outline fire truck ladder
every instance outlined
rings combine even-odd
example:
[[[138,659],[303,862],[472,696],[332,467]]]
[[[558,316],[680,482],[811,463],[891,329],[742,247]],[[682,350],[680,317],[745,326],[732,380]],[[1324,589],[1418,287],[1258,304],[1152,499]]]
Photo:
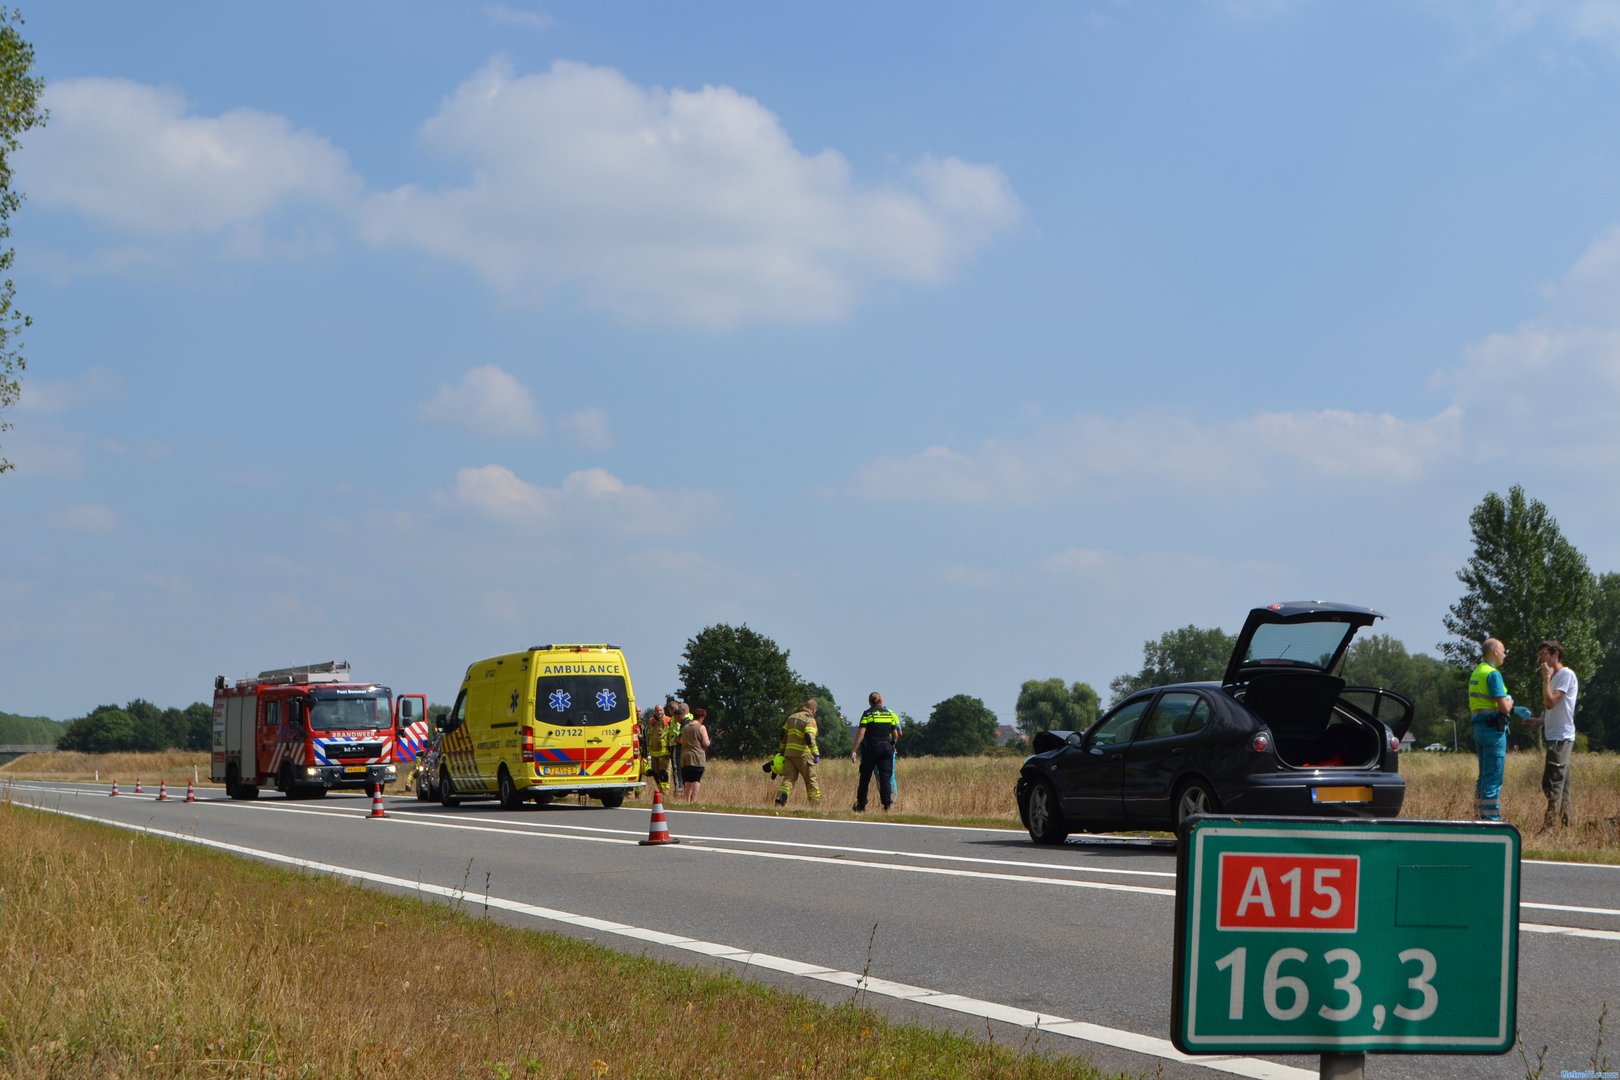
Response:
[[[348,661],[334,661],[323,663],[269,670],[260,673],[256,681],[262,684],[298,684],[347,683],[350,678],[350,666]]]

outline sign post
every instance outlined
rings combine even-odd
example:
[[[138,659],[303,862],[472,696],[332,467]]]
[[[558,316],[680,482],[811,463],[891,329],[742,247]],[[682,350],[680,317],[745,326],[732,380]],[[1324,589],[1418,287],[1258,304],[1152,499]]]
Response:
[[[1495,823],[1196,816],[1185,825],[1179,845],[1172,1040],[1183,1053],[1316,1053],[1341,1076],[1344,1064],[1368,1052],[1501,1054],[1510,1051],[1515,1041],[1520,837],[1515,827]]]

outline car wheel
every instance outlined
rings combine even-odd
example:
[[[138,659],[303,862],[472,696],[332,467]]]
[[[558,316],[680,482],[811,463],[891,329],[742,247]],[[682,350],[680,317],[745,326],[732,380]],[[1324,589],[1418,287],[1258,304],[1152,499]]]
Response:
[[[1176,798],[1174,826],[1178,832],[1187,818],[1195,814],[1215,813],[1219,812],[1219,802],[1212,790],[1205,781],[1195,780],[1187,783],[1181,788]]]
[[[1026,817],[1028,831],[1033,841],[1038,844],[1059,844],[1065,841],[1069,832],[1060,807],[1056,793],[1051,784],[1044,780],[1032,781],[1028,792]]]
[[[515,810],[521,807],[522,799],[508,770],[504,764],[500,768],[498,778],[498,792],[500,804],[504,810]]]
[[[425,802],[430,800],[431,796],[426,771],[418,770],[415,777],[415,792],[417,800]]]
[[[441,804],[447,807],[453,807],[459,805],[460,799],[455,796],[453,785],[447,766],[442,766],[440,771],[439,790]]]

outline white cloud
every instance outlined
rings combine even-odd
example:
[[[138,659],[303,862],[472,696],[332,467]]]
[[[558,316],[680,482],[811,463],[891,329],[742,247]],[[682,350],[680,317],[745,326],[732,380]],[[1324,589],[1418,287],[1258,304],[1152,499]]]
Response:
[[[31,199],[39,206],[66,208],[121,231],[146,238],[223,236],[239,247],[257,243],[257,235],[277,211],[293,205],[341,205],[357,198],[362,186],[350,170],[345,155],[320,136],[294,129],[288,118],[252,109],[234,109],[216,116],[196,116],[178,93],[122,79],[86,78],[52,81],[42,99],[51,113],[50,124],[26,135],[26,151],[17,161]]]
[[[122,397],[126,390],[124,383],[117,375],[106,369],[97,368],[88,370],[71,379],[61,380],[48,380],[29,378],[22,382],[22,390],[17,403],[17,412],[38,415],[56,415],[73,411],[91,404]]]
[[[918,162],[905,185],[860,186],[837,151],[804,154],[793,146],[777,117],[756,101],[728,87],[665,91],[638,86],[614,70],[561,61],[542,74],[519,76],[496,60],[465,82],[421,128],[430,150],[466,169],[466,184],[432,192],[411,185],[374,197],[366,213],[364,234],[375,243],[412,246],[467,265],[491,284],[519,297],[543,300],[563,289],[577,290],[590,305],[626,316],[722,329],[753,320],[826,320],[846,315],[866,286],[879,281],[937,282],[1019,217],[1022,208],[1000,170],[947,157]]]
[[[518,524],[562,527],[594,533],[622,531],[640,522],[654,522],[679,529],[698,528],[712,513],[712,498],[705,493],[684,491],[663,492],[624,483],[622,479],[598,467],[567,474],[560,487],[544,488],[524,480],[504,466],[494,464],[459,470],[450,501],[490,519]]]
[[[973,505],[1030,505],[1082,495],[1127,494],[1147,488],[1159,493],[1217,491],[1240,474],[1249,488],[1294,480],[1408,484],[1455,460],[1462,449],[1461,414],[1454,407],[1425,420],[1409,421],[1387,414],[1361,414],[1338,410],[1257,413],[1237,420],[1209,420],[1175,413],[1143,412],[1119,418],[1082,414],[1065,423],[1037,428],[1019,437],[988,440],[970,452],[936,445],[907,456],[881,457],[858,470],[850,486],[857,496],[871,500]]]
[[[532,395],[516,378],[495,365],[484,365],[468,370],[457,385],[441,385],[433,397],[418,408],[419,416],[430,422],[452,426],[480,435],[512,437],[533,437],[544,433],[545,425],[538,412]]]
[[[485,5],[483,10],[491,22],[499,26],[516,26],[536,30],[549,29],[553,24],[553,18],[542,12],[517,8],[504,4]]]
[[[76,532],[99,534],[111,533],[117,530],[121,523],[121,516],[113,509],[101,504],[80,503],[70,506],[61,517],[62,525],[69,530]]]
[[[608,414],[601,409],[589,408],[569,415],[562,419],[561,426],[570,433],[578,443],[588,449],[597,450],[605,449],[613,445],[615,440],[610,427]]]

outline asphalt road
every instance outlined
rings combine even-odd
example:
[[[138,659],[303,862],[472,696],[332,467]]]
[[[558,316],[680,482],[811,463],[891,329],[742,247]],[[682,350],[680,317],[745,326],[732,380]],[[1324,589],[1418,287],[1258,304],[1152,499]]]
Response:
[[[371,818],[372,802],[358,794],[291,802],[272,793],[246,804],[207,788],[189,805],[182,788],[160,803],[152,790],[110,799],[107,785],[8,782],[4,789],[20,804],[146,829],[266,859],[355,876],[377,888],[414,892],[518,925],[572,934],[619,949],[728,969],[829,1001],[859,1001],[889,1015],[1090,1058],[1100,1066],[1171,1076],[1315,1077],[1317,1057],[1185,1058],[1169,1044],[1176,852],[1168,841],[1077,838],[1058,848],[1037,848],[1020,832],[667,810],[673,844],[646,847],[650,817],[646,804],[609,811],[594,804],[502,811],[492,802],[447,809],[398,795],[387,798],[385,818]],[[1544,1077],[1589,1068],[1606,1007],[1608,1031],[1620,1026],[1620,867],[1525,862],[1521,874],[1518,1022],[1531,1069],[1545,1046]],[[1527,1063],[1517,1051],[1504,1056],[1368,1055],[1367,1077],[1524,1077]]]

